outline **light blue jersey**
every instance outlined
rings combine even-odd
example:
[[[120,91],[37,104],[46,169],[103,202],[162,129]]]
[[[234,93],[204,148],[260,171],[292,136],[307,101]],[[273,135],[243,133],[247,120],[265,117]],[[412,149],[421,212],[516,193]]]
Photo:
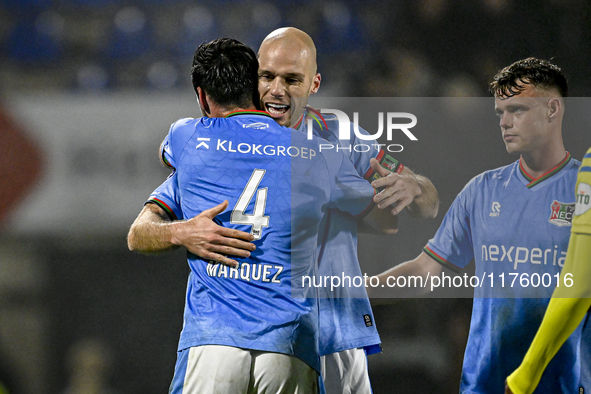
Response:
[[[257,248],[248,259],[239,259],[239,268],[230,268],[220,264],[211,264],[189,253],[188,260],[191,271],[188,284],[183,328],[178,346],[179,350],[201,345],[222,345],[294,355],[319,371],[318,328],[318,299],[315,287],[307,286],[307,298],[296,298],[291,289],[301,289],[303,277],[316,275],[317,230],[326,209],[342,209],[350,216],[359,214],[370,205],[374,192],[369,183],[361,178],[344,155],[332,151],[320,152],[318,139],[309,140],[300,132],[280,126],[265,113],[258,111],[238,111],[225,118],[181,119],[173,125],[162,146],[163,160],[177,170],[148,200],[168,210],[173,218],[189,219],[227,199],[230,209],[214,218],[218,224],[254,234]]]
[[[380,351],[380,341],[370,303],[365,288],[347,284],[347,286],[336,287],[332,292],[330,287],[320,287],[320,353],[324,355],[364,346],[369,355]],[[319,262],[319,276],[324,277],[359,277],[363,275],[358,261],[357,242],[357,221],[341,211],[329,209],[320,226],[318,250]],[[312,122],[314,135],[327,141],[332,146],[331,150],[338,150],[345,153],[359,174],[369,179],[373,173],[370,166],[370,158],[382,159],[385,155],[384,151],[359,139],[354,132],[351,124],[351,140],[338,140],[339,126],[336,115],[321,115],[309,108],[308,117],[315,115],[316,119],[323,118],[324,122]],[[295,127],[307,134],[307,123],[301,120]],[[359,127],[360,133],[368,135],[367,131]],[[363,142],[364,148],[359,147]]]
[[[486,172],[472,179],[459,194],[451,206],[434,238],[429,241],[424,251],[445,266],[457,270],[463,269],[474,257],[477,278],[484,278],[484,286],[476,288],[469,336],[465,353],[460,393],[503,393],[505,377],[519,366],[537,331],[565,260],[570,234],[575,197],[573,192],[580,163],[568,155],[557,167],[535,180],[524,171],[520,161],[508,166]],[[577,393],[579,377],[579,345],[581,330],[580,326],[560,350],[548,367],[535,393]]]

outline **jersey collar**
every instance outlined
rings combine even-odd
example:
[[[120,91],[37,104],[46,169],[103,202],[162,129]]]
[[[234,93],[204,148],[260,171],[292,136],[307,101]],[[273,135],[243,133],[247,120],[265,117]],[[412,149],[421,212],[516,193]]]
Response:
[[[264,116],[271,117],[267,112],[259,110],[238,110],[231,112],[223,118],[227,118],[240,115],[260,115]]]
[[[328,131],[328,127],[326,121],[319,111],[316,110],[311,107],[307,106],[302,114],[299,119],[293,127],[294,129],[299,130],[300,126],[302,126],[304,120],[306,116],[310,116],[319,126],[321,131],[324,127]]]
[[[293,127],[294,129],[298,130],[302,123],[305,115],[305,113],[303,113],[300,117],[299,119]]]
[[[539,177],[534,178],[526,172],[523,166],[522,158],[520,158],[519,163],[519,171],[525,180],[526,186],[531,189],[536,186],[557,174],[570,163],[572,157],[568,151],[566,156],[561,162],[551,169]]]

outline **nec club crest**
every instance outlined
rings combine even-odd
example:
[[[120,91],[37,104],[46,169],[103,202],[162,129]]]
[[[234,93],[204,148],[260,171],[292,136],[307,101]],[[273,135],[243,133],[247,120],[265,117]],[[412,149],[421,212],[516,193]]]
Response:
[[[551,212],[549,222],[557,226],[562,227],[571,226],[573,214],[575,210],[575,203],[562,203],[556,200],[554,200],[551,206]]]

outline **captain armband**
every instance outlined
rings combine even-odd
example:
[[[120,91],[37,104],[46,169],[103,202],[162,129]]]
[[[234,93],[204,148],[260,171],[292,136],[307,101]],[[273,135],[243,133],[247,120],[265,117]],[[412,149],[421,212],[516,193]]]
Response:
[[[382,167],[394,173],[400,174],[404,168],[404,165],[394,158],[387,154],[381,149],[376,159]],[[364,175],[364,179],[371,182],[382,177],[370,167]],[[381,191],[382,188],[378,189]]]

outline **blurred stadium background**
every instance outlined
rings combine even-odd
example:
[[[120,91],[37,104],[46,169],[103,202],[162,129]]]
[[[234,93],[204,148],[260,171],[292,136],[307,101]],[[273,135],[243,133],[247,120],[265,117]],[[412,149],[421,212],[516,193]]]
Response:
[[[584,0],[519,1],[515,0],[284,1],[88,0],[0,0],[0,381],[12,388],[11,393],[84,393],[78,386],[105,385],[104,393],[146,394],[166,392],[172,374],[188,269],[182,251],[162,256],[141,256],[127,252],[125,234],[148,194],[168,175],[157,160],[157,147],[174,120],[199,114],[188,76],[193,52],[200,43],[222,36],[237,38],[256,49],[266,34],[280,26],[297,26],[310,34],[316,42],[322,82],[320,97],[486,97],[488,80],[500,68],[528,55],[554,60],[569,76],[571,96],[586,97],[591,94],[591,3]],[[458,105],[441,113],[420,136],[421,143],[401,153],[403,163],[430,177],[439,189],[442,202],[439,219],[420,223],[401,216],[401,232],[394,237],[361,237],[359,249],[365,272],[372,275],[393,264],[415,257],[436,228],[456,193],[476,173],[513,161],[504,151],[492,105],[470,125],[460,123],[462,113],[471,111],[470,101],[452,101]],[[375,393],[456,393],[468,326],[471,300],[439,298],[399,301],[396,305],[375,307],[376,321],[383,340],[384,352],[369,359]],[[582,98],[584,122],[564,131],[568,151],[580,159],[591,140]]]

